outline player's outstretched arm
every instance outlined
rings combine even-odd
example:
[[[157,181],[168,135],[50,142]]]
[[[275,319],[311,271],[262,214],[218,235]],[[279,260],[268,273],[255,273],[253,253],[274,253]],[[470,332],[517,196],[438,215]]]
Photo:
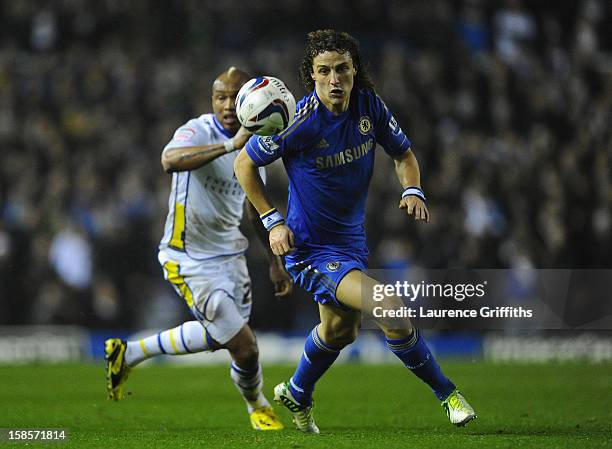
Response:
[[[215,159],[228,153],[234,151],[241,149],[251,135],[244,127],[241,127],[234,137],[226,142],[206,145],[176,148],[169,148],[162,153],[161,159],[161,163],[165,171],[168,173],[194,170],[206,165]]]
[[[402,197],[399,203],[399,208],[405,209],[409,215],[414,215],[414,220],[420,220],[429,221],[429,213],[425,201],[425,196],[421,188],[420,181],[420,172],[418,162],[411,149],[409,149],[400,156],[393,157],[397,176],[404,190]]]
[[[289,227],[284,224],[284,220],[282,216],[273,206],[267,197],[265,190],[264,184],[259,174],[258,168],[247,153],[243,148],[234,162],[234,170],[237,178],[248,198],[257,211],[264,225],[269,233],[270,248],[275,256],[282,256],[287,254],[293,250],[294,240],[294,236]]]
[[[293,282],[291,278],[284,268],[284,262],[281,256],[274,255],[268,243],[268,233],[262,222],[258,213],[250,201],[245,201],[245,208],[246,214],[254,229],[259,239],[262,243],[265,249],[269,265],[269,273],[270,279],[274,287],[276,297],[285,297],[291,294],[293,287]]]

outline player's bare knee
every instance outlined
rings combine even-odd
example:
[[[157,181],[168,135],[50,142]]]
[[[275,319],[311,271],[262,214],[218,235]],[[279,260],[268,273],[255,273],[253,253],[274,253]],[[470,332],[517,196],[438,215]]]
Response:
[[[411,334],[413,327],[410,320],[405,317],[400,317],[390,314],[381,314],[383,315],[373,318],[378,326],[388,338],[396,339],[403,338]]]
[[[339,334],[336,338],[336,343],[338,347],[344,347],[349,345],[353,343],[357,338],[359,332],[359,328],[352,328],[344,331]]]
[[[241,353],[242,357],[247,359],[254,360],[258,360],[259,354],[259,352],[257,344],[255,340],[254,339],[251,341],[243,347],[241,349]]]
[[[338,328],[332,328],[319,326],[318,331],[320,337],[326,345],[336,349],[341,349],[349,345],[355,341],[359,332],[359,327],[355,326]]]
[[[378,326],[385,334],[389,338],[402,338],[409,335],[412,331],[412,325],[408,317],[398,315],[397,311],[401,311],[404,305],[401,299],[394,295],[389,295],[374,304],[377,306],[368,312],[370,318],[374,320]]]
[[[242,367],[256,365],[258,362],[259,352],[256,339],[253,333],[246,324],[238,333],[235,337],[234,337],[225,345],[234,360]]]
[[[379,326],[385,335],[389,339],[402,339],[408,337],[413,331],[413,327],[409,320],[406,320],[401,322],[398,320],[394,320],[393,322],[387,323],[379,323]]]
[[[247,344],[230,349],[230,353],[234,361],[242,368],[247,369],[251,367],[257,366],[258,362],[259,354],[257,344],[253,343],[254,344]]]

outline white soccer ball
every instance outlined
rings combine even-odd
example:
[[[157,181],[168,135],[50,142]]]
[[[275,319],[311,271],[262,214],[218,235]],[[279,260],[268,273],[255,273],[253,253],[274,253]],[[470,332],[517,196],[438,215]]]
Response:
[[[236,111],[238,119],[245,128],[255,134],[265,136],[279,133],[287,127],[295,115],[296,103],[292,94],[282,81],[274,77],[262,76],[249,81],[242,86],[236,98]]]

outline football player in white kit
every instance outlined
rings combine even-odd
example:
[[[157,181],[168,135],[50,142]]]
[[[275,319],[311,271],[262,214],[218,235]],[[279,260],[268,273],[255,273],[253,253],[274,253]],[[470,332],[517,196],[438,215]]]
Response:
[[[159,258],[165,277],[184,300],[196,319],[139,340],[129,341],[113,338],[106,341],[107,389],[111,400],[123,399],[122,387],[131,368],[144,360],[159,354],[177,355],[225,348],[232,357],[230,376],[245,400],[253,429],[261,430],[278,430],[284,428],[262,392],[263,380],[256,339],[248,323],[252,304],[251,285],[244,255],[248,242],[239,229],[245,203],[245,194],[234,176],[233,165],[237,150],[243,147],[250,135],[238,122],[235,109],[235,98],[240,88],[251,77],[231,66],[214,81],[212,89],[213,112],[191,120],[178,129],[162,153],[162,165],[166,171],[173,174],[165,232],[160,244]],[[284,268],[282,258],[273,255],[267,243],[268,236],[251,204],[246,200],[247,214],[256,227],[268,252],[271,279],[277,296],[286,296],[292,291],[292,282]]]

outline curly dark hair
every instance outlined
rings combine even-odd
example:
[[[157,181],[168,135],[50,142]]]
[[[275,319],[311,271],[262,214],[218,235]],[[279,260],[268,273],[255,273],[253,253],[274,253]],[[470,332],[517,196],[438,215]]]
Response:
[[[368,88],[373,89],[375,87],[368,70],[367,64],[363,63],[362,64],[358,41],[348,33],[329,29],[311,31],[307,36],[307,43],[304,56],[299,66],[299,79],[301,83],[310,93],[314,88],[314,81],[311,76],[313,72],[313,58],[326,51],[336,51],[339,53],[349,52],[355,67],[357,71],[354,82],[354,86],[360,88]]]

